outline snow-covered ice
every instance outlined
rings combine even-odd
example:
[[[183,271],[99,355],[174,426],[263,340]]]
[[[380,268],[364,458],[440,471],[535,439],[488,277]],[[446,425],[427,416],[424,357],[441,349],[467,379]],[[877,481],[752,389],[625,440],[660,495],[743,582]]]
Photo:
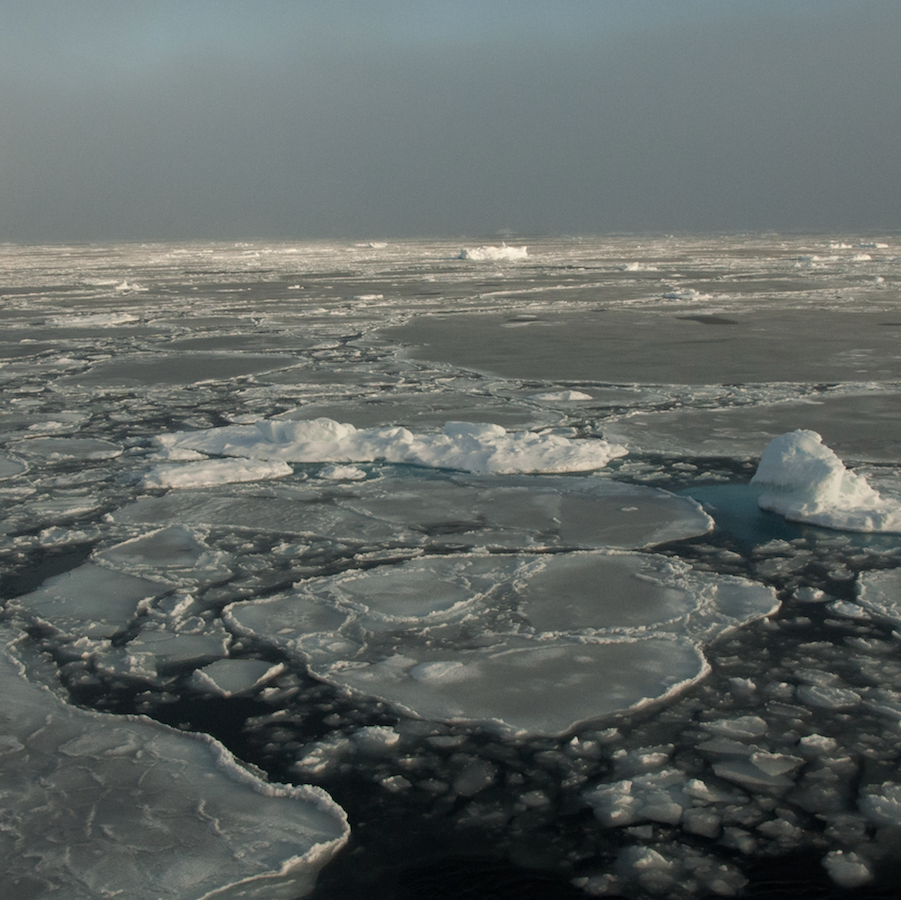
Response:
[[[216,455],[300,463],[321,462],[364,462],[377,460],[475,472],[508,473],[575,472],[602,469],[610,460],[627,454],[625,447],[600,440],[571,440],[560,435],[525,432],[508,433],[502,425],[459,422],[447,422],[443,434],[414,434],[405,428],[361,429],[323,417],[306,421],[261,420],[252,425],[237,425],[203,431],[161,435],[158,440],[163,452],[190,450]]]
[[[822,443],[822,437],[814,431],[799,430],[777,437],[764,449],[757,471],[750,482],[762,489],[759,499],[760,507],[779,513],[788,519],[835,529],[868,532],[901,532],[901,502],[891,499],[884,499],[869,484],[864,476],[846,468],[836,454]]]
[[[465,248],[460,251],[459,258],[469,260],[480,261],[511,260],[524,259],[528,257],[527,247],[519,247],[507,246],[505,242],[498,246],[490,245],[485,245],[473,248]]]

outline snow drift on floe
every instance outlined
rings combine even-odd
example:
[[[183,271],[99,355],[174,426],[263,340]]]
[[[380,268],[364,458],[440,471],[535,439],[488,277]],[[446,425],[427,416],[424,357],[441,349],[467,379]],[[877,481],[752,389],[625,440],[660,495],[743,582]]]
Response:
[[[447,422],[443,434],[415,434],[402,427],[362,429],[326,418],[308,420],[261,420],[252,425],[237,425],[198,431],[162,435],[155,439],[170,459],[189,449],[210,455],[302,463],[383,461],[481,473],[554,473],[588,471],[603,468],[610,460],[627,454],[623,446],[600,440],[572,440],[558,435],[529,432],[507,432],[501,425]],[[150,483],[160,480],[155,473],[150,473]]]
[[[807,430],[797,430],[779,436],[766,447],[751,483],[761,486],[764,490],[759,499],[761,508],[777,512],[789,520],[835,529],[865,532],[901,532],[901,504],[881,497],[868,483],[865,477],[847,469],[833,451],[824,445],[820,434]]]

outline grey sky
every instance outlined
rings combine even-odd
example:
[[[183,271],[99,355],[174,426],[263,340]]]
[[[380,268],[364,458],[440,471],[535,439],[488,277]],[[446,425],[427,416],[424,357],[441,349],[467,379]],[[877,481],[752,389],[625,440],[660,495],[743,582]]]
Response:
[[[651,230],[785,230],[898,229],[901,206],[901,4],[894,0],[466,0],[153,0],[5,0],[0,31],[0,241],[82,241],[123,239],[374,237],[494,233],[588,233]]]

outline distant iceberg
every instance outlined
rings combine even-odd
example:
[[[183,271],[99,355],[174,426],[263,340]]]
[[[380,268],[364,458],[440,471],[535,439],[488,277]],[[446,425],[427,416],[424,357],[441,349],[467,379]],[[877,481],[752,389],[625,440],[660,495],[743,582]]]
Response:
[[[478,261],[525,259],[528,255],[526,247],[511,247],[503,243],[499,246],[482,246],[470,249],[463,248],[457,258]]]
[[[835,453],[823,443],[819,433],[808,430],[797,430],[777,437],[764,450],[757,470],[751,482],[765,489],[758,501],[761,508],[779,513],[789,520],[835,529],[863,532],[901,532],[901,503],[884,498],[868,484],[865,477],[847,469]]]

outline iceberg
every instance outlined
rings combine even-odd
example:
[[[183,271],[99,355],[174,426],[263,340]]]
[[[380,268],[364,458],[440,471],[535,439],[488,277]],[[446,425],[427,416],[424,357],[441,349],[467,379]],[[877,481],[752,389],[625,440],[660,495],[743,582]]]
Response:
[[[847,469],[835,453],[823,444],[819,433],[808,430],[797,430],[779,436],[766,447],[751,483],[763,489],[758,501],[761,508],[782,514],[787,520],[841,530],[864,532],[901,532],[901,504],[891,499],[884,499],[869,484],[864,476]]]

